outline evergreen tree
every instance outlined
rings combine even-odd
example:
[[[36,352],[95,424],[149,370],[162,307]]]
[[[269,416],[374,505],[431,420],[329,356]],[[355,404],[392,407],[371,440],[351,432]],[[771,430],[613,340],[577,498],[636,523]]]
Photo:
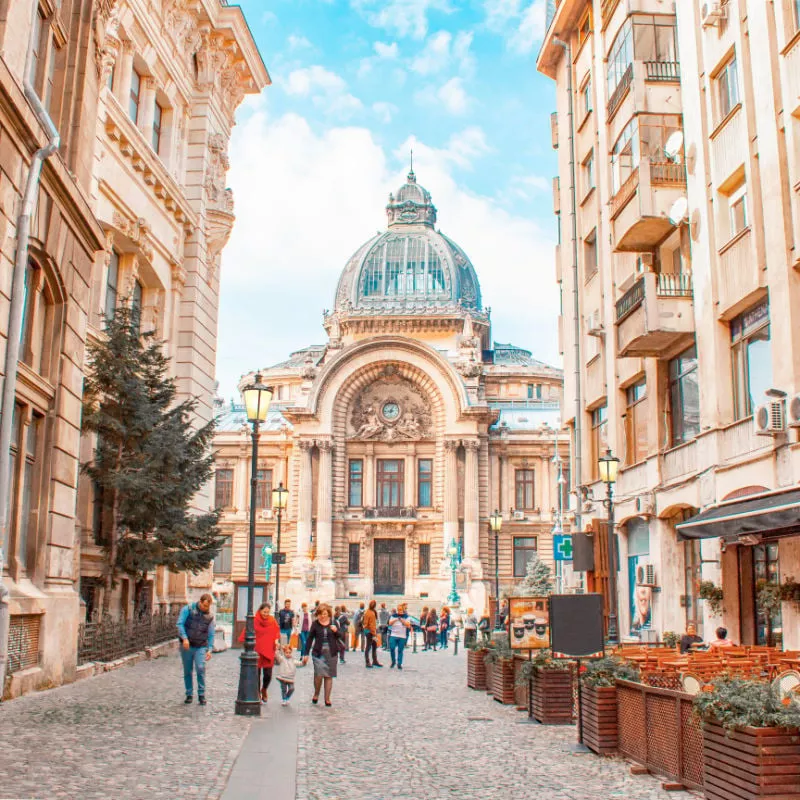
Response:
[[[173,571],[200,571],[208,566],[221,548],[217,512],[196,515],[189,508],[193,497],[211,477],[213,466],[211,450],[213,422],[195,428],[196,399],[176,402],[176,383],[168,374],[168,361],[153,333],[140,334],[137,314],[124,302],[115,311],[114,317],[106,322],[105,338],[88,344],[89,367],[85,387],[83,429],[98,435],[94,460],[82,467],[93,481],[102,516],[107,553],[103,615],[109,612],[111,591],[120,572],[135,578],[137,599],[149,572],[162,565]]]
[[[552,573],[550,567],[545,563],[535,554],[527,562],[526,575],[523,579],[516,587],[516,592],[519,596],[538,597],[549,595],[553,592],[554,587],[552,579]]]

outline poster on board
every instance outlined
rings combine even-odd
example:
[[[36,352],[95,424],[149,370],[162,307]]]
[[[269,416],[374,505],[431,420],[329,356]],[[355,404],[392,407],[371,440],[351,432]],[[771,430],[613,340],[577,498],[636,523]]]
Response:
[[[550,638],[549,603],[547,597],[511,597],[509,601],[509,641],[512,649],[527,650],[550,648]]]

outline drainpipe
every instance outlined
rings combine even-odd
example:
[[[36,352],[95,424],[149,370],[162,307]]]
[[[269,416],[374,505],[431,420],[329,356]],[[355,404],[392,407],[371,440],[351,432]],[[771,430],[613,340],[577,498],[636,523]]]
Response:
[[[574,467],[573,472],[576,489],[582,484],[582,404],[580,318],[579,278],[578,272],[577,203],[576,188],[573,99],[571,46],[555,37],[553,42],[564,49],[567,63],[569,157],[571,206],[572,265],[574,332],[573,352],[574,366],[575,407],[574,414],[574,429],[575,435],[573,457]],[[576,494],[575,531],[582,532],[582,497],[579,489]]]
[[[10,473],[10,452],[17,372],[25,295],[25,282],[28,259],[31,220],[35,211],[43,162],[58,150],[60,143],[59,133],[36,93],[31,80],[34,42],[31,35],[28,47],[23,82],[23,91],[37,119],[47,133],[48,143],[33,154],[16,226],[17,245],[12,280],[3,388],[0,400],[0,701],[4,690],[8,650],[8,638],[10,622],[9,592],[2,580],[3,555],[2,548],[7,536],[11,478]],[[35,30],[35,16],[38,12],[38,3],[32,3],[33,10],[31,31]]]

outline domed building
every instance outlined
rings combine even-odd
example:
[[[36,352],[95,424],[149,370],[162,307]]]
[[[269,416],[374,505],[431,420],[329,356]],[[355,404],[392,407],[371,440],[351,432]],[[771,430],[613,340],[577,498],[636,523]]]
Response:
[[[532,552],[552,562],[552,533],[565,480],[553,458],[558,453],[565,464],[569,445],[558,424],[562,371],[536,360],[527,349],[492,342],[490,312],[484,308],[477,273],[463,249],[436,228],[437,211],[428,192],[418,184],[413,170],[387,204],[388,228],[361,246],[346,264],[338,282],[333,309],[324,313],[325,344],[301,348],[281,363],[259,370],[264,382],[274,387],[273,403],[260,440],[257,527],[259,560],[267,542],[278,553],[277,522],[270,491],[282,483],[289,491],[288,509],[282,514],[280,548],[286,564],[273,563],[269,576],[273,598],[278,570],[280,599],[341,601],[385,596],[395,604],[403,596],[414,608],[423,601],[443,602],[451,592],[454,566],[460,602],[482,613],[494,592],[495,554],[488,516],[497,509],[504,519],[498,541],[501,593],[522,577]],[[228,539],[215,564],[215,579],[246,583],[250,463],[249,429],[242,406],[219,406],[215,439],[217,506],[223,508],[222,527]],[[242,377],[241,387],[253,381],[256,370]],[[267,579],[261,562],[258,577],[263,587]]]

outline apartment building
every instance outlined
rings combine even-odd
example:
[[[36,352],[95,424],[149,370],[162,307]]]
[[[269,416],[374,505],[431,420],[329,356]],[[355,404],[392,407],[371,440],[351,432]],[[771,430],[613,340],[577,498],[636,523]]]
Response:
[[[558,149],[559,175],[554,180],[555,207],[560,234],[555,267],[562,294],[561,347],[565,361],[564,417],[572,432],[574,490],[573,509],[582,528],[594,534],[597,570],[589,575],[589,587],[607,590],[604,553],[605,487],[598,479],[598,459],[609,447],[620,462],[615,504],[619,563],[618,602],[622,637],[649,639],[694,621],[707,638],[723,622],[734,639],[747,643],[782,640],[786,646],[800,647],[796,604],[784,601],[782,612],[768,619],[756,600],[758,581],[785,582],[800,574],[800,542],[796,534],[800,447],[795,426],[800,423],[800,345],[795,334],[800,304],[798,245],[800,222],[800,5],[795,0],[706,2],[691,0],[564,0],[551,2],[537,68],[556,82],[557,109],[553,117],[553,145]],[[703,580],[723,589],[723,611],[715,615],[700,596]]]

